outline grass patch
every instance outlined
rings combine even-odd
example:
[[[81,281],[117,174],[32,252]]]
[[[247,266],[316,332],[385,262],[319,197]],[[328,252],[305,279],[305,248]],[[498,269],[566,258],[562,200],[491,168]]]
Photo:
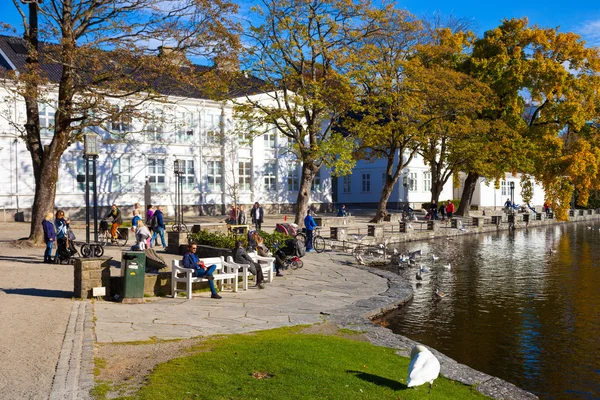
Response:
[[[431,395],[427,395],[428,385],[424,385],[416,390],[405,388],[409,359],[397,356],[395,350],[336,336],[299,333],[299,328],[280,328],[251,334],[223,336],[208,339],[198,346],[194,355],[176,359],[157,366],[148,378],[147,384],[133,398],[142,400],[167,399],[267,399],[271,400],[316,399],[394,399],[484,399],[474,388],[439,377],[435,382]]]
[[[344,328],[337,329],[339,330],[337,331],[341,334],[353,336],[351,335],[361,335],[365,333],[365,332],[357,330],[353,330]]]
[[[94,358],[94,376],[99,376],[101,372],[102,369],[106,368],[106,360],[102,358],[96,358],[98,357]]]

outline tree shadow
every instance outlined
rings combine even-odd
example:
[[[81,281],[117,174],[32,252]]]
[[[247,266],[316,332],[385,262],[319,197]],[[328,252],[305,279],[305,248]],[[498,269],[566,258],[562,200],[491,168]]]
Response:
[[[387,387],[394,391],[401,390],[406,390],[407,388],[406,384],[393,380],[376,375],[370,374],[362,371],[348,370],[345,372],[354,374],[358,378],[371,383],[381,386]]]
[[[8,294],[20,295],[41,297],[62,298],[72,298],[74,295],[74,291],[55,290],[31,288],[6,289],[0,288],[0,290]]]
[[[23,263],[30,264],[43,264],[42,261],[43,261],[41,256],[39,257],[16,256],[15,256],[0,256],[0,261],[7,261]]]

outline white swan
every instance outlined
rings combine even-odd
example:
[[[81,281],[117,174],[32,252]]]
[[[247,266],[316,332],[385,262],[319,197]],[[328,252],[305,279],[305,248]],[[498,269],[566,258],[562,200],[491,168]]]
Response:
[[[432,253],[431,256],[432,260],[435,261],[439,260],[439,256],[436,256],[436,255]]]
[[[422,273],[426,273],[430,272],[430,269],[422,265],[420,265],[420,272]]]
[[[411,351],[411,361],[409,365],[407,383],[407,387],[414,387],[419,386],[428,382],[430,383],[429,393],[431,391],[434,380],[439,376],[440,370],[440,364],[436,357],[423,345],[415,345]]]
[[[444,265],[444,267],[446,270],[450,270],[451,268],[451,264],[446,264],[448,265]]]
[[[440,290],[438,289],[440,288],[436,288],[435,291],[435,295],[440,298],[442,298],[446,296],[446,294]]]

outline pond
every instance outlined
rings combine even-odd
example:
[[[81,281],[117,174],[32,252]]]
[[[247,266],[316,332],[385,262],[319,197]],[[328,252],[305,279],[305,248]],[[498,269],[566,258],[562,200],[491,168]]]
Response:
[[[495,234],[464,236],[453,239],[439,238],[428,242],[410,243],[399,251],[422,249],[423,256],[418,262],[431,270],[422,274],[422,281],[416,281],[417,266],[404,269],[391,267],[411,282],[415,291],[413,300],[403,307],[383,317],[391,330],[432,347],[473,368],[504,379],[545,399],[600,399],[600,222],[582,222],[575,224],[564,224]],[[436,287],[446,295],[441,299],[435,295]],[[431,254],[439,256],[439,260],[433,261]]]

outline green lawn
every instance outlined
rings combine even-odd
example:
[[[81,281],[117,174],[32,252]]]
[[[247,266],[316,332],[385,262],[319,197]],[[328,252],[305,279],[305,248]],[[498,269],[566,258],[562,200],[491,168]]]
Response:
[[[409,359],[397,356],[394,350],[336,336],[299,333],[300,328],[282,328],[250,334],[225,336],[206,340],[195,355],[172,360],[158,366],[150,376],[146,386],[137,393],[135,399],[213,399],[217,400],[234,399],[284,400],[301,399],[338,399],[342,400],[361,399],[458,399],[485,398],[470,387],[440,377],[435,382],[431,395],[427,394],[429,384],[416,389],[408,389],[405,385]]]

